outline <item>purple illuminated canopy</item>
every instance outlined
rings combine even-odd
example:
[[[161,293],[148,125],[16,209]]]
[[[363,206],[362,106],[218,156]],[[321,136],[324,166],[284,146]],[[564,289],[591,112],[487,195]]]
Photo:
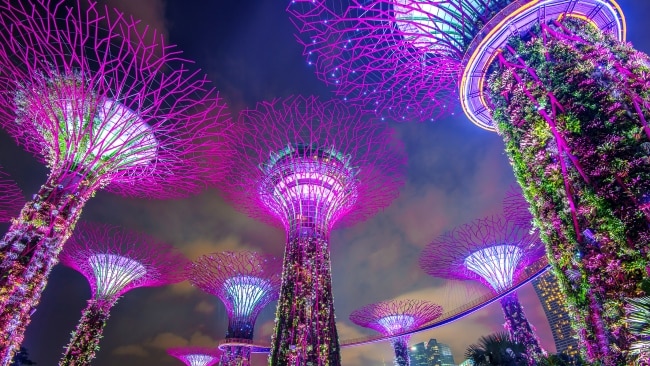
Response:
[[[434,303],[422,300],[395,300],[382,302],[371,304],[356,310],[350,316],[350,320],[356,324],[365,327],[373,329],[382,334],[389,336],[411,331],[423,325],[436,319],[442,315],[442,307]]]
[[[399,121],[424,121],[435,120],[451,113],[457,102],[457,79],[462,69],[461,62],[463,45],[475,30],[482,12],[470,16],[457,9],[459,5],[451,1],[436,1],[382,0],[376,1],[354,0],[346,1],[324,0],[295,0],[290,3],[287,10],[296,26],[309,65],[314,65],[318,77],[334,87],[336,94],[352,104],[359,105],[382,116]]]
[[[186,366],[210,366],[215,365],[219,362],[219,358],[221,353],[218,349],[214,348],[200,347],[194,347],[190,346],[188,347],[179,347],[167,349],[168,354],[182,361]]]
[[[190,275],[189,279],[192,284],[206,292],[219,297],[226,307],[230,316],[234,318],[250,318],[254,320],[261,309],[270,302],[277,299],[281,280],[281,261],[275,257],[252,252],[228,252],[207,254],[200,257],[189,266]]]
[[[350,223],[360,220],[384,207],[395,198],[403,181],[404,162],[405,158],[403,146],[397,141],[385,124],[364,122],[362,112],[335,100],[323,102],[314,97],[296,97],[259,103],[256,109],[243,111],[238,121],[248,130],[241,137],[229,183],[224,187],[231,201],[253,216],[265,221],[280,224],[289,231],[312,228],[328,231],[345,217],[345,222]]]
[[[544,256],[544,248],[538,236],[530,233],[529,228],[520,226],[499,216],[494,216],[474,221],[459,227],[452,231],[444,234],[426,246],[420,258],[420,266],[428,275],[456,279],[468,279],[481,281],[496,293],[503,291],[509,288],[522,270],[529,264],[538,260]]]
[[[107,225],[81,223],[64,248],[59,258],[63,264],[76,270],[81,273],[88,279],[94,299],[114,300],[133,288],[151,286],[158,286],[178,282],[185,279],[184,268],[187,263],[186,258],[171,246],[162,243],[144,234],[121,229]]]

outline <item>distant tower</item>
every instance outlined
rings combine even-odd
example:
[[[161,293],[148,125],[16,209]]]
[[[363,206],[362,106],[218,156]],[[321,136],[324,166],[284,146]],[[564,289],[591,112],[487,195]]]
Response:
[[[512,287],[514,281],[526,266],[538,260],[544,256],[543,246],[537,236],[529,233],[528,228],[523,228],[497,215],[466,224],[439,237],[425,247],[420,258],[420,267],[430,275],[446,278],[478,280],[487,286],[495,293],[500,293]],[[544,353],[534,332],[526,317],[515,292],[500,299],[506,322],[505,326],[515,340],[526,345],[529,357],[536,358]]]
[[[287,8],[299,30],[308,62],[314,64],[318,76],[336,87],[336,92],[355,105],[376,106],[377,113],[401,120],[428,120],[437,115],[436,100],[447,97],[446,86],[456,84],[459,102],[470,121],[482,128],[499,132],[514,173],[530,204],[552,265],[568,303],[572,306],[574,324],[587,360],[613,366],[635,363],[628,352],[634,337],[629,334],[623,298],[649,295],[650,281],[645,269],[650,267],[650,81],[649,57],[626,43],[626,20],[617,0],[291,0]]]
[[[416,344],[410,347],[410,352],[411,366],[456,366],[450,347],[446,344],[438,342],[436,339],[430,339],[429,341]]]
[[[204,189],[206,177],[220,177],[220,165],[215,158],[228,154],[223,139],[231,132],[224,120],[224,104],[213,93],[205,77],[189,69],[189,64],[173,46],[165,45],[160,34],[138,32],[138,21],[103,5],[85,1],[34,0],[0,2],[0,118],[0,126],[47,165],[50,171],[45,183],[25,206],[0,243],[0,364],[7,364],[22,341],[31,314],[38,303],[51,269],[58,261],[58,254],[71,233],[87,200],[102,188],[128,196],[153,198],[180,197]]]
[[[252,340],[256,318],[261,310],[268,304],[278,298],[281,281],[282,262],[275,257],[251,252],[224,252],[205,255],[200,257],[190,265],[190,272],[189,281],[195,286],[206,292],[219,297],[226,307],[229,318],[229,323],[225,339],[240,340]],[[245,366],[250,364],[250,349],[244,346],[228,346],[222,357],[221,366]]]
[[[566,300],[560,289],[556,278],[553,272],[549,270],[532,280],[532,284],[540,300],[550,326],[556,347],[557,353],[564,353],[573,357],[579,356],[579,350],[578,346],[577,335],[571,326],[571,320],[567,311]]]
[[[241,112],[239,123],[248,130],[237,143],[238,149],[233,170],[223,188],[232,202],[251,215],[284,228],[287,236],[283,269],[283,278],[270,354],[270,366],[299,365],[340,366],[339,342],[335,323],[331,281],[329,234],[333,227],[344,222],[350,223],[361,220],[389,204],[397,195],[404,178],[405,158],[403,147],[395,138],[385,124],[362,120],[363,112],[336,101],[322,102],[313,97],[294,97],[258,104],[256,109]]]
[[[376,330],[386,336],[390,336],[397,335],[414,330],[423,325],[436,319],[442,315],[442,307],[436,304],[427,301],[417,300],[395,300],[371,304],[366,306],[353,312],[350,316],[351,321],[358,325]],[[391,339],[395,354],[394,365],[399,366],[406,366],[410,365],[408,342],[410,335],[403,335]]]
[[[25,199],[21,190],[15,182],[7,174],[0,170],[0,222],[6,222],[16,217],[25,203]]]
[[[178,347],[176,348],[171,348],[167,350],[168,354],[182,361],[187,366],[212,366],[218,364],[221,352],[219,350],[205,347]]]
[[[59,364],[60,366],[89,365],[95,354],[111,309],[122,295],[134,288],[160,286],[185,280],[184,268],[188,260],[172,247],[158,242],[154,239],[143,234],[128,231],[105,225],[84,224],[79,226],[66,245],[60,256],[61,263],[76,270],[86,277],[91,288],[92,296],[88,304]]]
[[[561,291],[556,277],[552,271],[546,271],[545,273],[533,279],[532,284],[539,298],[545,313],[551,329],[557,352],[567,354],[571,356],[579,356],[579,351],[576,332],[572,328],[566,301],[566,297]],[[506,217],[517,224],[529,230],[535,230],[532,225],[533,217],[529,210],[529,205],[523,196],[520,187],[511,187],[506,194],[503,203],[503,210]]]

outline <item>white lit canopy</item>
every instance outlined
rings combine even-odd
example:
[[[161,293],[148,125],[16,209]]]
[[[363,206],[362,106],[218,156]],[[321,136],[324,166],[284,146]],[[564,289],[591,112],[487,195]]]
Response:
[[[110,298],[118,293],[133,281],[137,280],[146,274],[146,268],[137,261],[127,257],[113,254],[93,254],[88,260],[94,274],[96,282],[96,296],[103,298]]]
[[[223,285],[228,296],[228,300],[232,305],[233,316],[237,318],[240,317],[247,317],[251,315],[264,297],[272,288],[270,281],[258,277],[243,275],[239,275],[226,280]]]
[[[386,316],[377,320],[377,323],[381,325],[385,329],[386,333],[391,335],[406,331],[408,331],[413,324],[415,320],[413,316],[404,314],[398,314]]]
[[[467,269],[477,274],[490,284],[493,290],[499,292],[507,289],[512,286],[514,273],[523,255],[522,249],[515,245],[510,245],[504,244],[502,245],[495,245],[475,251],[465,258],[464,263]]]

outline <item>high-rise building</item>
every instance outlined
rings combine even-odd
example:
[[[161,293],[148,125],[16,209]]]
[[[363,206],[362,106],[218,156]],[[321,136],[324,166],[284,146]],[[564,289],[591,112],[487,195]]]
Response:
[[[566,307],[566,301],[560,290],[557,280],[553,272],[549,270],[542,274],[532,281],[533,286],[539,298],[551,328],[553,337],[556,347],[558,353],[564,353],[573,356],[577,356],[579,352],[575,330],[572,329],[570,319]]]
[[[409,353],[411,366],[456,366],[450,347],[446,344],[440,343],[435,339],[431,339],[427,342],[423,342],[412,346]]]

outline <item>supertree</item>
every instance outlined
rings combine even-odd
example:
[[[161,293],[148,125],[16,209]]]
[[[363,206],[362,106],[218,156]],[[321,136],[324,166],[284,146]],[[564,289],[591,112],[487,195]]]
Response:
[[[0,170],[0,222],[7,222],[11,219],[17,216],[25,202],[25,201],[22,191],[14,181],[4,172]]]
[[[365,327],[373,329],[386,336],[393,336],[408,332],[436,319],[442,315],[442,307],[431,302],[420,300],[394,300],[370,304],[356,310],[350,315],[350,320],[356,324]],[[390,339],[395,352],[394,366],[406,366],[410,365],[408,342],[410,335],[407,334]]]
[[[219,157],[227,154],[225,138],[229,132],[224,106],[200,72],[188,69],[188,63],[174,47],[163,43],[162,36],[152,31],[137,31],[138,22],[118,12],[84,0],[78,0],[73,8],[47,0],[27,2],[1,2],[0,7],[0,103],[0,124],[21,144],[51,168],[47,181],[25,206],[0,243],[0,364],[7,364],[22,339],[30,314],[38,303],[48,275],[64,243],[71,233],[86,201],[101,187],[128,196],[153,198],[182,197],[205,187],[205,177],[221,177]]]
[[[174,247],[161,243],[147,235],[110,226],[84,223],[80,225],[60,254],[61,263],[76,270],[86,277],[91,288],[91,297],[74,332],[59,365],[88,365],[94,357],[111,309],[122,295],[135,288],[161,286],[186,280],[184,269],[188,262]]]
[[[442,235],[426,246],[420,257],[420,266],[428,275],[451,279],[466,279],[480,281],[497,294],[512,288],[513,282],[528,265],[544,257],[544,248],[538,236],[530,233],[528,228],[519,226],[499,216],[491,216],[468,223]],[[527,351],[531,362],[544,353],[534,332],[525,315],[516,293],[512,292],[500,300],[506,321],[505,326],[515,341],[526,345]]]
[[[281,282],[282,261],[275,257],[251,252],[228,252],[208,254],[200,257],[189,266],[189,281],[195,286],[206,292],[219,297],[226,307],[228,313],[229,323],[225,339],[248,340],[253,339],[255,321],[260,311],[272,301],[277,300]],[[238,345],[236,346],[226,346],[222,358],[222,366],[239,366],[250,365],[250,348]]]
[[[363,113],[338,101],[321,102],[316,97],[291,97],[286,99],[259,103],[256,109],[241,112],[239,122],[249,130],[237,143],[238,148],[229,181],[223,187],[232,202],[250,215],[284,228],[287,236],[283,266],[282,282],[276,316],[276,321],[270,354],[270,365],[340,365],[340,351],[334,316],[331,282],[329,235],[335,225],[358,221],[384,207],[396,197],[404,179],[405,157],[403,145],[397,141],[385,124],[362,120]]]
[[[194,347],[190,346],[188,347],[179,347],[167,349],[168,354],[182,361],[186,366],[209,366],[216,365],[219,361],[221,352],[217,349],[202,347]]]
[[[608,365],[626,364],[624,357],[634,339],[627,326],[623,299],[645,296],[650,285],[646,270],[650,264],[650,128],[647,123],[650,113],[650,60],[624,41],[626,30],[624,15],[615,0],[381,0],[377,1],[351,0],[343,3],[327,0],[294,0],[288,8],[304,38],[305,50],[322,75],[338,75],[339,91],[351,90],[364,97],[365,79],[386,73],[384,80],[389,81],[397,59],[401,60],[399,74],[407,70],[403,88],[392,88],[390,102],[400,103],[404,96],[411,96],[426,76],[445,73],[446,68],[436,66],[452,59],[457,63],[459,94],[461,105],[472,122],[483,128],[499,131],[505,141],[507,154],[546,244],[549,261],[574,312],[574,323],[587,358]],[[390,57],[375,52],[373,46],[394,50]],[[363,63],[367,68],[356,67],[357,62]]]

